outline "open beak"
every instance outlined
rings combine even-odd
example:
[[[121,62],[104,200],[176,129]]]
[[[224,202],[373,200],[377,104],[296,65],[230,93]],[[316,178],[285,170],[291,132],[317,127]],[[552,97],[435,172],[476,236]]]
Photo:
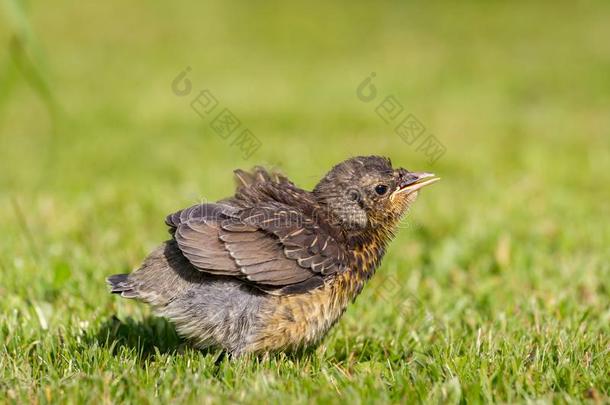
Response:
[[[431,173],[421,172],[410,172],[402,176],[400,182],[391,196],[392,198],[399,194],[405,193],[407,195],[412,193],[422,188],[439,180],[440,178]]]

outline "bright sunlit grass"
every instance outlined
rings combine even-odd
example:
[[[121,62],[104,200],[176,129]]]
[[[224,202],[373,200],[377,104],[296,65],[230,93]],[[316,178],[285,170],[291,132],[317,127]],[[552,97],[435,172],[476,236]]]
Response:
[[[610,47],[610,9],[607,4],[440,4],[434,5],[306,3],[300,4],[113,2],[76,5],[68,1],[23,3],[5,0],[0,26],[2,44],[21,39],[21,49],[0,48],[0,271],[0,402],[89,402],[200,403],[233,400],[252,403],[412,401],[451,402],[522,402],[538,399],[551,402],[609,401],[610,389],[610,189]],[[104,277],[135,268],[150,249],[167,237],[164,215],[203,199],[216,200],[232,193],[231,169],[259,164],[278,167],[299,185],[310,189],[332,165],[347,157],[362,154],[384,154],[403,167],[436,172],[443,180],[423,192],[373,280],[316,352],[303,355],[216,361],[219,353],[195,351],[182,343],[169,322],[152,317],[145,306],[109,295]],[[231,141],[220,138],[190,106],[195,93],[208,88],[262,143],[249,159]],[[406,143],[375,112],[378,103],[391,94],[443,144],[447,152],[435,163]],[[193,94],[181,98],[172,92],[171,81],[189,65]],[[356,97],[357,86],[374,71],[377,99],[367,104]]]

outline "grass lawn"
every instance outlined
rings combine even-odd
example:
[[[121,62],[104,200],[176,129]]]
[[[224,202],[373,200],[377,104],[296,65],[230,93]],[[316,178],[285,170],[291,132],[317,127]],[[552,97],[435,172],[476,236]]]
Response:
[[[28,2],[3,0],[0,7],[0,403],[86,403],[90,402],[197,403],[235,401],[252,403],[369,402],[610,402],[610,3],[367,3],[145,2]],[[146,306],[109,295],[104,280],[108,275],[132,270],[167,234],[164,215],[204,199],[216,200],[232,193],[232,169],[262,164],[279,168],[300,185],[309,189],[336,162],[360,153],[387,155],[399,166],[435,172],[444,179],[421,193],[376,275],[318,349],[304,355],[215,361],[220,353],[197,351],[184,344],[167,321],[152,317]],[[234,136],[223,139],[211,127],[213,115],[197,114],[190,104],[204,88],[229,111],[261,142],[259,148],[246,150]],[[398,120],[411,113],[446,149],[435,163],[416,143],[408,144],[394,131]],[[387,124],[378,114],[378,105],[390,95],[403,106],[401,117]],[[376,97],[368,102],[357,96],[357,87],[373,72]],[[186,96],[172,88],[172,82],[187,66],[191,90]]]

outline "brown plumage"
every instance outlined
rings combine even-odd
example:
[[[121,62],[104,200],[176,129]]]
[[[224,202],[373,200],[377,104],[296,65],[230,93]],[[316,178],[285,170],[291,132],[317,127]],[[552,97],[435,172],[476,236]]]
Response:
[[[112,291],[128,298],[137,298],[152,305],[157,314],[168,318],[176,324],[178,332],[200,347],[219,346],[234,354],[298,349],[316,344],[339,318],[350,301],[354,300],[380,263],[396,225],[414,200],[420,188],[439,179],[427,173],[413,173],[403,169],[393,169],[388,158],[370,156],[349,159],[335,166],[311,192],[300,189],[285,177],[258,167],[251,172],[236,170],[237,191],[233,197],[214,203],[197,205],[169,215],[166,219],[172,238],[150,254],[141,267],[133,273],[111,276],[108,280]]]

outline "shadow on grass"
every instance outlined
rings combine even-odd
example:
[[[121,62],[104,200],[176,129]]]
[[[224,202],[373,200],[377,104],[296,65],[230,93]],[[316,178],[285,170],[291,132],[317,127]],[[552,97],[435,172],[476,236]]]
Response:
[[[113,355],[117,355],[125,348],[134,351],[141,360],[153,359],[157,356],[162,354],[181,355],[190,348],[189,344],[178,335],[173,325],[164,318],[149,316],[139,322],[130,317],[124,320],[120,320],[116,316],[112,316],[102,324],[93,339],[102,347],[109,349]],[[199,351],[205,354],[219,353],[219,350],[205,349]]]
[[[130,317],[122,320],[113,315],[102,323],[98,331],[89,336],[91,342],[96,342],[99,346],[108,350],[116,357],[127,350],[132,352],[136,355],[139,362],[154,361],[156,357],[162,355],[181,356],[189,351],[199,352],[205,356],[213,355],[217,358],[214,363],[217,369],[225,361],[238,360],[219,348],[199,349],[193,348],[188,341],[178,335],[173,324],[164,318],[152,316],[148,316],[142,320],[136,320]],[[376,357],[377,349],[384,353],[383,344],[375,339],[361,337],[345,345],[336,345],[332,354],[326,361],[342,363],[354,358],[360,361],[372,360]],[[319,345],[288,352],[276,352],[265,354],[248,354],[241,358],[264,362],[289,360],[295,362],[311,360],[317,355]]]

